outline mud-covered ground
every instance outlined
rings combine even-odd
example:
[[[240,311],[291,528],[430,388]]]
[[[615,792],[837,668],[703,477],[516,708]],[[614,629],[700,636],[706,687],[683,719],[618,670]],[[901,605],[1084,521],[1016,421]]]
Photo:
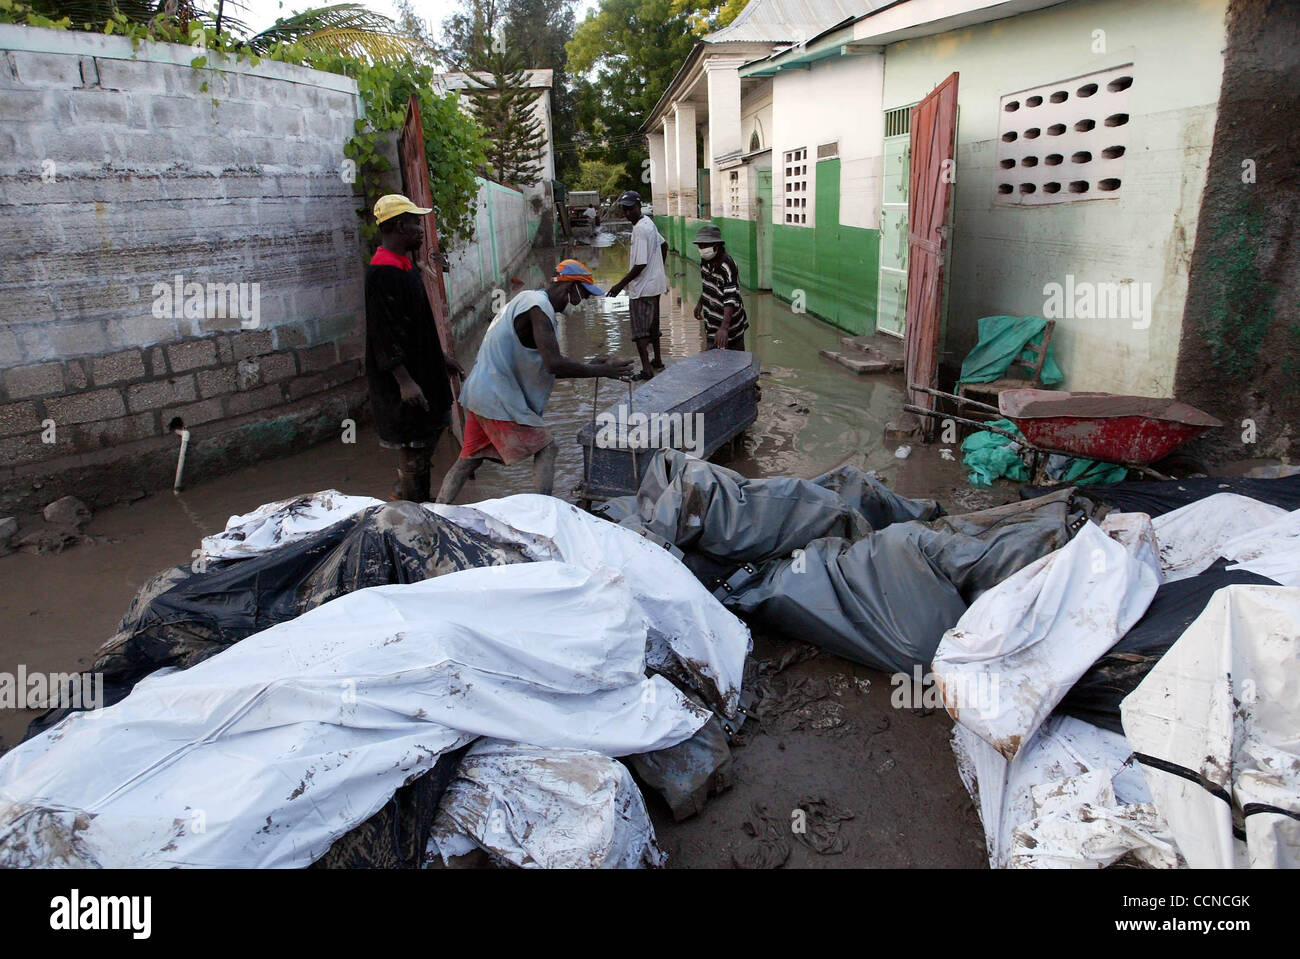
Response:
[[[674,824],[665,807],[648,797],[661,844],[672,867],[731,866],[736,860],[789,867],[984,866],[982,829],[957,774],[948,741],[951,725],[944,712],[892,707],[889,676],[823,653],[800,659],[784,641],[758,636],[755,650],[782,696],[775,719],[747,722],[734,749],[732,787],[710,801],[700,816]],[[394,479],[393,453],[378,448],[372,432],[362,429],[353,444],[331,443],[223,477],[191,476],[185,494],[163,494],[97,513],[86,530],[93,541],[56,555],[11,554],[0,559],[0,671],[73,671],[86,668],[148,576],[166,566],[187,562],[202,536],[222,529],[229,517],[270,501],[325,488],[386,497]],[[749,476],[819,474],[846,463],[878,471],[899,493],[937,498],[949,512],[964,512],[1013,500],[1015,489],[973,490],[958,462],[944,458],[939,447],[916,447],[903,459],[882,438],[885,424],[899,416],[902,380],[898,375],[858,376],[817,355],[820,349],[838,347],[842,333],[806,315],[796,315],[769,294],[746,294],[751,321],[749,348],[759,355],[764,370],[759,419],[727,465]],[[589,301],[562,320],[561,343],[567,353],[635,355],[628,334],[625,299]],[[555,492],[565,497],[580,479],[581,458],[572,437],[592,416],[592,382],[560,381],[546,416],[561,446]],[[691,315],[698,289],[698,271],[675,257],[663,315],[665,360],[669,363],[702,349],[702,333]],[[468,502],[530,489],[528,467],[482,469],[459,499]],[[621,242],[603,250],[575,249],[607,286],[626,269],[626,244]],[[0,752],[18,743],[34,712],[0,709]],[[539,256],[517,278],[537,286],[549,258]],[[435,483],[457,452],[445,437],[435,462]],[[791,815],[808,817],[807,845],[792,838]],[[601,389],[601,406],[614,403],[625,386],[607,383]],[[794,661],[776,671],[784,655]]]

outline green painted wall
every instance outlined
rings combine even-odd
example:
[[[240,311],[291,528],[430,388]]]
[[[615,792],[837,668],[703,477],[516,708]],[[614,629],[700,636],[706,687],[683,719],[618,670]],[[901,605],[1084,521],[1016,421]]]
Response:
[[[732,257],[737,266],[741,285],[751,290],[758,289],[757,262],[757,229],[754,221],[735,218],[715,217],[714,221],[721,231],[727,251]]]
[[[773,226],[773,293],[788,301],[796,300],[796,290],[803,290],[805,309],[852,334],[874,333],[877,307],[880,231],[841,225],[839,221],[840,197],[840,160],[819,161],[817,171],[814,228],[779,225]]]

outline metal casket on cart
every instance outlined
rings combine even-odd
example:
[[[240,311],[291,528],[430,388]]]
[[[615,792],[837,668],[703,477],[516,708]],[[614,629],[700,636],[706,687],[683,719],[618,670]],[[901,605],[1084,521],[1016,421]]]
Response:
[[[708,457],[757,419],[757,386],[760,368],[758,357],[748,352],[715,349],[681,360],[633,391],[630,401],[624,384],[618,383],[619,397],[578,433],[578,441],[583,451],[583,497],[602,498],[635,493],[656,449],[670,447]],[[607,380],[600,391],[606,396],[612,395]]]

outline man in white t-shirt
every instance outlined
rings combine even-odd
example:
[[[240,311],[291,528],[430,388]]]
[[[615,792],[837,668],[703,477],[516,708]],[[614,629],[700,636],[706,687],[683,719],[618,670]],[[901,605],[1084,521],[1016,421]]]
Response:
[[[619,199],[619,204],[626,217],[633,225],[630,249],[628,273],[609,290],[608,296],[617,296],[626,288],[630,301],[629,308],[633,337],[641,362],[640,379],[650,379],[655,371],[664,369],[660,353],[660,296],[667,291],[666,261],[668,246],[651,218],[641,213],[641,196],[635,191],[626,191]],[[649,358],[652,347],[653,361]]]

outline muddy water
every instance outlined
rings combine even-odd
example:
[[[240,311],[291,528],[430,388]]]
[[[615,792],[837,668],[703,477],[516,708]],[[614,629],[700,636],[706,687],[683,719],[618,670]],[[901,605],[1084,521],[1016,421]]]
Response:
[[[270,501],[325,488],[387,497],[394,478],[393,453],[378,448],[373,434],[363,429],[353,444],[327,443],[294,456],[218,477],[189,475],[184,494],[156,494],[132,505],[100,511],[87,529],[96,542],[52,557],[15,553],[0,560],[0,671],[62,671],[86,667],[101,643],[111,636],[137,589],[158,569],[188,561],[201,536],[221,530],[229,517]],[[811,477],[846,462],[894,475],[903,464],[880,440],[883,423],[897,414],[901,401],[898,377],[858,377],[818,356],[818,349],[837,346],[841,333],[813,318],[795,314],[769,294],[745,294],[751,325],[748,346],[760,356],[763,372],[759,416],[728,465],[748,476],[791,474]],[[601,353],[635,356],[629,333],[626,298],[590,300],[562,316],[559,341],[566,353],[587,357]],[[574,436],[592,416],[592,380],[558,381],[546,417],[560,445],[555,490],[562,496],[579,484],[582,460]],[[669,365],[704,348],[703,330],[691,315],[699,292],[698,269],[675,256],[670,264],[672,287],[662,316],[664,359]],[[539,286],[556,260],[567,254],[588,262],[599,282],[608,287],[627,271],[627,234],[603,250],[582,246],[537,254],[515,277],[524,285]],[[509,468],[487,465],[460,495],[462,503],[531,489],[529,466]],[[31,714],[0,709],[0,750],[16,744]],[[446,437],[435,461],[435,483],[457,452]],[[610,382],[600,388],[602,407],[625,396],[626,385]],[[462,345],[461,357],[472,357],[476,341]]]
[[[897,468],[892,449],[881,448],[884,421],[897,416],[901,400],[901,381],[894,377],[857,377],[818,355],[822,348],[838,348],[843,333],[811,317],[792,313],[788,306],[769,293],[746,293],[744,299],[751,326],[746,346],[760,358],[762,393],[758,419],[730,459],[718,460],[747,476],[790,474],[811,477],[845,463],[887,471]],[[559,342],[565,354],[586,357],[607,353],[635,358],[628,314],[628,297],[591,299],[561,315]],[[700,289],[698,268],[674,254],[668,266],[672,287],[661,303],[662,350],[666,365],[701,352],[706,344],[701,323],[692,317]],[[581,482],[581,454],[573,437],[593,416],[593,381],[563,379],[557,383],[545,416],[560,445],[555,490],[564,496]],[[628,240],[624,231],[609,248],[574,245],[567,254],[589,265],[599,285],[608,288],[627,272]],[[531,481],[530,467],[523,463],[512,468],[489,468],[479,472],[479,490],[486,494],[527,489]],[[543,268],[552,265],[549,256],[535,257],[517,278],[530,287],[544,282]],[[601,410],[626,397],[626,384],[602,381],[598,397]]]

